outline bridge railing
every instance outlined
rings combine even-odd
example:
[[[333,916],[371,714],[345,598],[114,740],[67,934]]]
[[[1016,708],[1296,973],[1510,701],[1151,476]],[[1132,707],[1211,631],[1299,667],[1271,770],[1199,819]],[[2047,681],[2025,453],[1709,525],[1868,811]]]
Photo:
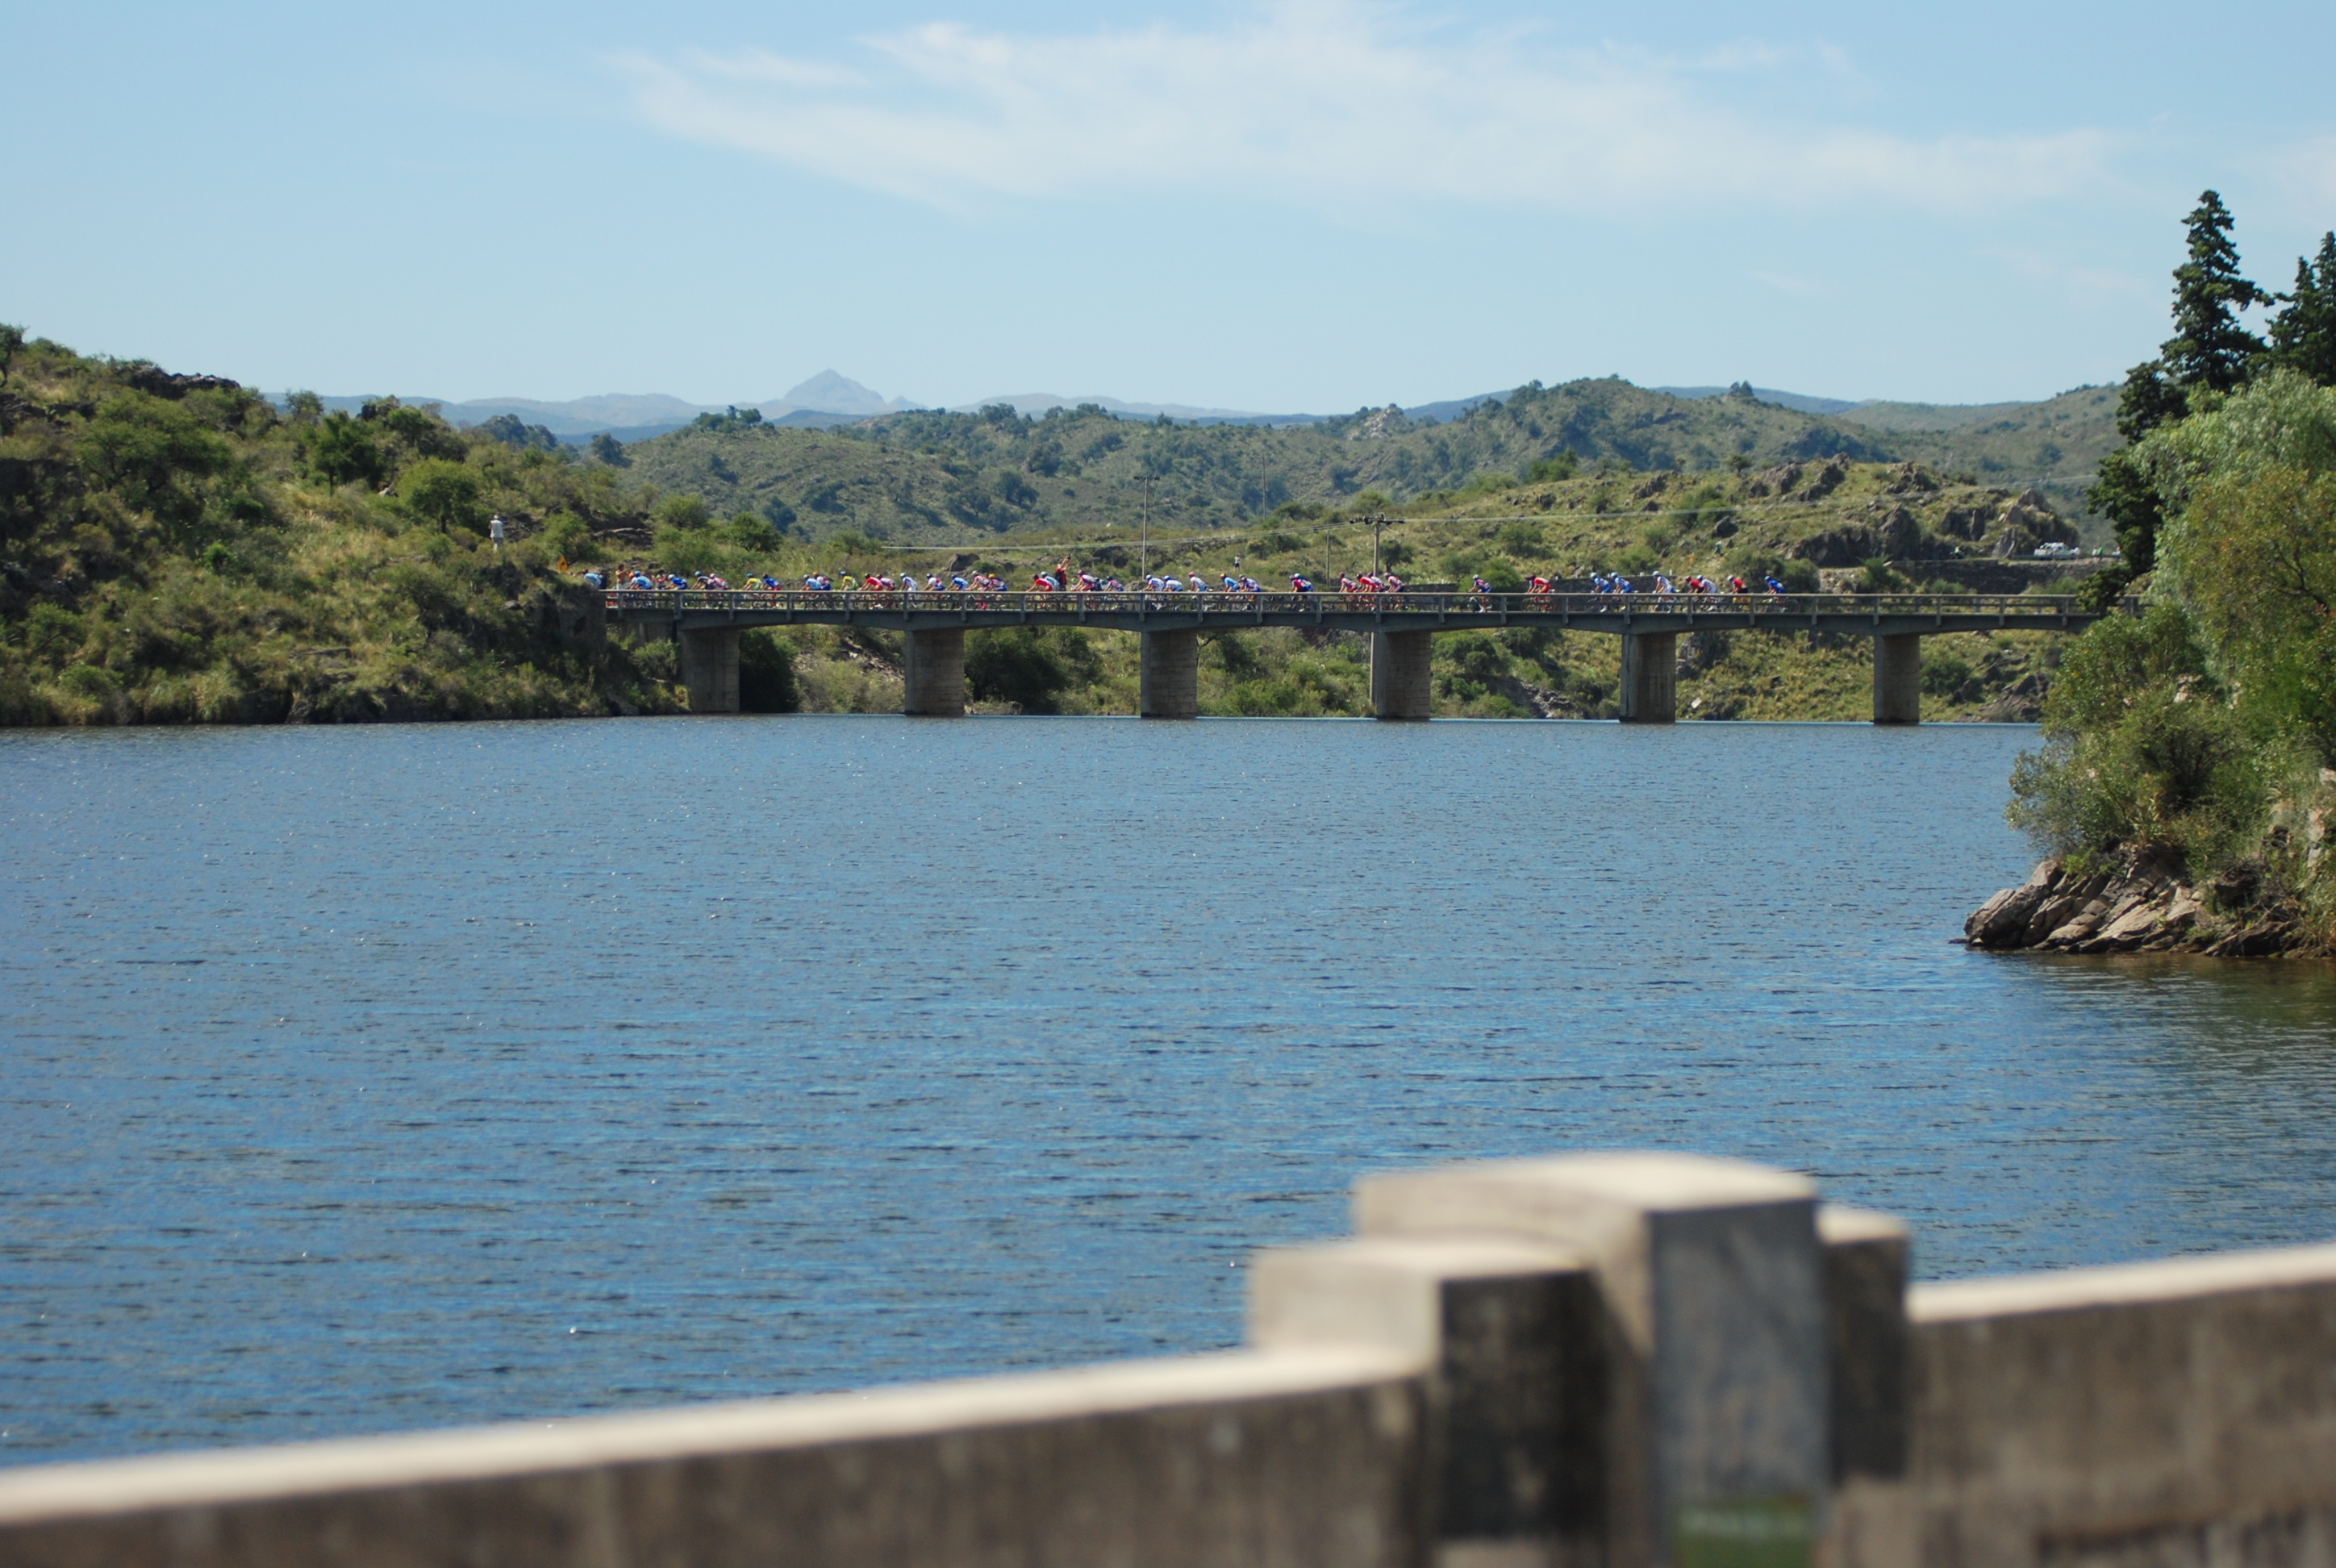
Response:
[[[1904,593],[1481,593],[1453,591],[1382,593],[1201,591],[927,591],[764,589],[618,589],[605,592],[607,609],[615,612],[825,611],[1149,614],[1269,614],[1281,616],[1427,613],[1534,617],[1662,616],[1718,613],[1784,619],[1812,615],[1868,617],[1875,619],[1993,616],[2014,621],[2091,618],[2074,596]]]

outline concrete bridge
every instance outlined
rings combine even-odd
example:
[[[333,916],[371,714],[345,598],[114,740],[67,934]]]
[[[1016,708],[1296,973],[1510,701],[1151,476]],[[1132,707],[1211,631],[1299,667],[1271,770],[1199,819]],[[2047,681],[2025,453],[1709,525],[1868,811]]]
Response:
[[[1958,632],[2082,629],[2099,618],[2069,596],[1892,594],[1484,594],[1440,591],[1387,594],[1196,592],[876,592],[791,589],[611,591],[606,597],[609,618],[677,641],[693,711],[738,712],[738,633],[744,628],[802,624],[875,627],[905,634],[905,712],[916,716],[962,716],[965,705],[964,640],[967,630],[1030,625],[1092,627],[1142,635],[1141,714],[1147,718],[1196,717],[1199,633],[1271,626],[1330,628],[1370,635],[1373,714],[1382,720],[1426,720],[1432,716],[1431,638],[1438,632],[1526,627],[1622,637],[1621,719],[1629,723],[1675,721],[1677,638],[1685,631],[1821,631],[1874,638],[1874,723],[1909,726],[1919,722],[1921,637]]]

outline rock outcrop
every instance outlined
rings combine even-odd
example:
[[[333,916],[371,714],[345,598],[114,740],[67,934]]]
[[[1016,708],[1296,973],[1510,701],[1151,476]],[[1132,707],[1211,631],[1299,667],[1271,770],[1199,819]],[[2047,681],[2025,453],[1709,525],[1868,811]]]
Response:
[[[219,390],[239,391],[240,384],[233,380],[210,375],[169,373],[148,362],[133,362],[121,368],[122,377],[136,389],[173,401],[182,398],[190,392]]]
[[[2049,677],[2040,671],[2030,671],[2002,688],[1979,713],[1977,721],[1984,723],[2032,724],[2040,720],[2044,697],[2049,688]]]
[[[2078,540],[2078,530],[2059,516],[2039,492],[2031,487],[2004,506],[1998,521],[2000,528],[1992,551],[1999,557],[2028,556],[2037,545],[2047,541],[2072,544]]]
[[[2253,882],[2228,872],[2206,888],[2192,887],[2162,861],[2139,853],[2113,866],[2079,872],[2057,857],[2040,862],[2025,883],[1996,893],[1966,920],[1965,940],[1970,946],[1990,950],[2038,950],[2080,953],[2186,952],[2214,956],[2260,956],[2323,952],[2297,908],[2258,899]]]
[[[1543,718],[1577,718],[1586,716],[1572,697],[1554,688],[1525,681],[1513,676],[1500,676],[1486,683],[1488,691],[1507,700],[1521,710]]]

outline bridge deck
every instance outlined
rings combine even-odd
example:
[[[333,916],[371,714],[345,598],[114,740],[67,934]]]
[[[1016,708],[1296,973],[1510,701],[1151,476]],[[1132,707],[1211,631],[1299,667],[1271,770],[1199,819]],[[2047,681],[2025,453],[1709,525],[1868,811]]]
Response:
[[[617,589],[605,595],[610,616],[682,630],[800,624],[867,626],[902,630],[1051,625],[1147,631],[1295,626],[1366,632],[1418,632],[1522,626],[1621,635],[1726,629],[1812,630],[1873,636],[2010,630],[2076,630],[2099,618],[2068,596],[1887,594],[1732,595],[1401,593],[1368,595],[1219,592],[910,593],[853,591]]]

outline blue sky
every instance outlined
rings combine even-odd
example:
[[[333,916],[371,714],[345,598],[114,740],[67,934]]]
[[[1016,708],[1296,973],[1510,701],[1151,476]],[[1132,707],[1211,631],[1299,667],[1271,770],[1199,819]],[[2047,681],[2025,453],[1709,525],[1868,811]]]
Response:
[[[704,403],[769,398],[823,366],[925,403],[1040,390],[1275,411],[1330,412],[1617,372],[1646,385],[1737,380],[1829,395],[1974,401],[2039,396],[2117,375],[2158,342],[2183,215],[2210,183],[2233,204],[2251,272],[2276,286],[2336,218],[2336,5],[1731,4],[1206,4],[1161,7],[891,0],[849,6],[786,5],[0,5],[0,131],[12,150],[0,215],[0,316],[79,347],[282,386],[466,397],[663,391]]]

